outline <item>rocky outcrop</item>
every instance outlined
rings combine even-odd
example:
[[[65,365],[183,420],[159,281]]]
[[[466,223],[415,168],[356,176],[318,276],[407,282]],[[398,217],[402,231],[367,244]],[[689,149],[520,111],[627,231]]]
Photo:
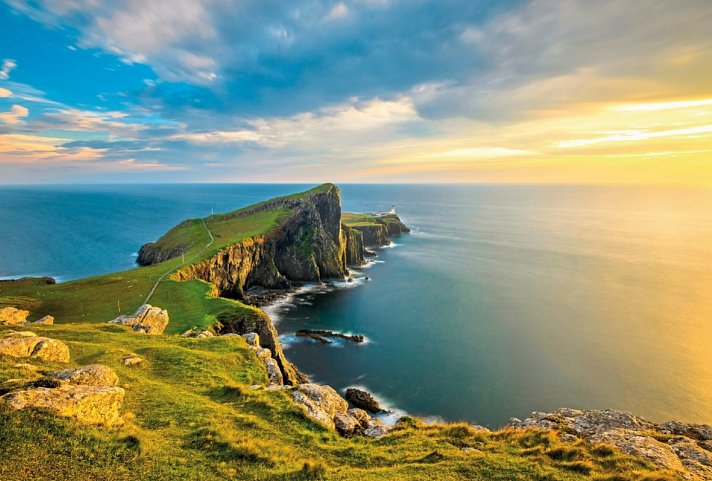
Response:
[[[24,325],[53,325],[54,323],[54,317],[49,315],[46,315],[38,320],[30,322],[28,322]]]
[[[9,410],[34,409],[45,409],[59,416],[74,418],[81,422],[91,424],[101,424],[109,426],[114,426],[122,423],[120,413],[125,394],[124,389],[114,386],[64,385],[56,388],[40,387],[11,392],[0,397],[0,403],[4,404]]]
[[[25,324],[30,313],[26,310],[22,310],[12,307],[5,307],[0,309],[0,324],[9,325],[18,325]]]
[[[271,320],[263,311],[255,309],[254,313],[248,314],[241,313],[227,314],[220,317],[216,328],[219,334],[223,335],[230,334],[248,335],[255,334],[254,342],[258,343],[260,348],[266,348],[271,352],[271,356],[277,363],[282,373],[284,384],[295,385],[306,382],[306,376],[297,370],[286,358],[280,345],[277,332]]]
[[[374,438],[381,437],[389,431],[389,427],[382,423],[381,419],[373,418],[365,411],[357,408],[348,409],[348,402],[344,399],[330,386],[307,383],[298,386],[292,392],[292,396],[296,404],[300,406],[310,418],[324,426],[336,430],[346,436],[360,434]]]
[[[378,401],[369,393],[363,390],[356,388],[347,388],[345,395],[346,400],[348,401],[356,407],[372,413],[379,413],[384,411],[380,406]]]
[[[169,321],[168,312],[158,307],[154,307],[148,304],[144,304],[138,308],[134,314],[128,316],[122,315],[108,323],[130,326],[134,331],[147,334],[158,335],[163,333]]]
[[[348,409],[348,404],[331,386],[306,383],[298,386],[292,393],[292,397],[297,404],[302,407],[308,416],[327,427],[333,429],[335,428],[334,418],[337,414],[341,413],[345,415]]]
[[[57,362],[69,362],[70,356],[68,347],[61,341],[45,337],[41,337],[28,331],[7,333],[4,338],[0,339],[0,355],[22,358],[34,358],[46,361]]]
[[[73,385],[104,386],[115,386],[119,383],[119,378],[113,369],[107,366],[96,364],[92,364],[72,369],[67,369],[51,373],[48,376]]]
[[[509,421],[509,426],[515,428],[533,428],[558,430],[563,435],[584,439],[593,443],[605,443],[615,446],[625,453],[648,460],[664,468],[678,472],[687,479],[704,480],[712,479],[712,426],[706,425],[669,422],[658,425],[630,413],[613,410],[592,410],[560,409],[550,413],[534,412],[528,419],[520,420],[515,418]]]

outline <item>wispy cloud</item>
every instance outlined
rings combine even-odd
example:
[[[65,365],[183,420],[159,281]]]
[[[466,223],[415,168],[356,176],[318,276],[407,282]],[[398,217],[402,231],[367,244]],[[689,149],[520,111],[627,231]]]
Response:
[[[0,68],[0,80],[7,80],[11,71],[17,67],[17,63],[11,59],[4,59]]]

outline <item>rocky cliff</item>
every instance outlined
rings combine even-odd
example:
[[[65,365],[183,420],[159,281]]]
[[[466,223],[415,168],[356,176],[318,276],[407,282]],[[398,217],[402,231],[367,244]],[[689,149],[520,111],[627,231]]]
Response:
[[[333,184],[325,184],[304,193],[274,199],[243,209],[205,219],[205,227],[212,230],[219,225],[244,222],[257,215],[272,212],[282,212],[276,225],[258,234],[236,242],[225,242],[218,249],[175,271],[170,278],[178,281],[201,280],[211,283],[217,296],[246,300],[245,291],[251,288],[286,289],[296,282],[319,282],[330,279],[342,279],[348,276],[347,265],[363,265],[366,247],[390,244],[389,235],[397,235],[408,230],[395,215],[376,216],[367,214],[368,223],[351,226],[342,223],[340,190]],[[246,334],[252,332],[258,333],[262,348],[268,348],[279,365],[287,385],[303,382],[304,378],[284,357],[273,325],[267,315],[229,315],[221,317],[218,329],[221,333]],[[181,223],[156,242],[144,245],[140,250],[139,264],[148,265],[163,262],[187,252],[192,247],[184,242],[185,232],[201,221],[194,220]]]

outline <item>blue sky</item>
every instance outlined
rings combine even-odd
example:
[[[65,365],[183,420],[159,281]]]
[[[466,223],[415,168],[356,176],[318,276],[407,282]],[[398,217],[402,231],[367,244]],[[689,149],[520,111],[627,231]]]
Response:
[[[69,182],[320,182],[663,182],[707,182],[712,148],[712,3],[706,0],[559,1],[395,0],[305,1],[200,0],[4,0],[0,10],[0,183]]]

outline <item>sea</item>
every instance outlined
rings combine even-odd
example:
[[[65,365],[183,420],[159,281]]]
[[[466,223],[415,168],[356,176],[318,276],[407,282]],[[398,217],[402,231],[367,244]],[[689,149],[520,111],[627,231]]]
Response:
[[[316,382],[329,384],[339,390],[356,385],[369,390],[396,415],[409,414],[435,420],[465,421],[497,428],[512,418],[563,407],[623,409],[656,421],[712,422],[712,190],[688,188],[559,185],[355,185],[341,185],[344,211],[371,212],[394,208],[413,232],[394,239],[364,266],[352,271],[354,281],[306,286],[268,309],[279,331],[288,358]],[[279,195],[301,191],[311,186],[266,184],[174,184],[168,185],[0,186],[0,278],[52,275],[60,282],[134,267],[138,248],[184,219],[232,210]],[[365,335],[366,343],[341,341],[326,344],[294,336],[297,330],[307,328]]]

